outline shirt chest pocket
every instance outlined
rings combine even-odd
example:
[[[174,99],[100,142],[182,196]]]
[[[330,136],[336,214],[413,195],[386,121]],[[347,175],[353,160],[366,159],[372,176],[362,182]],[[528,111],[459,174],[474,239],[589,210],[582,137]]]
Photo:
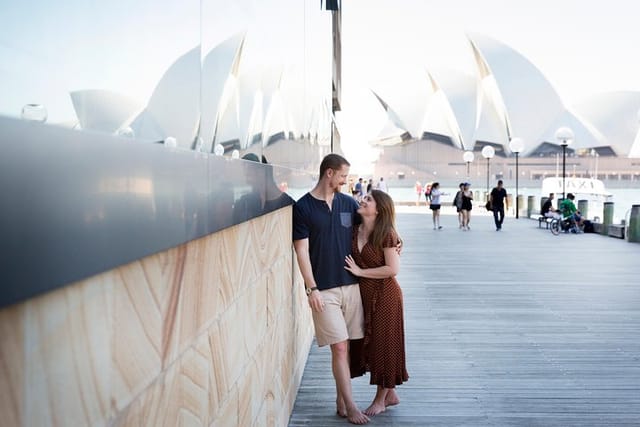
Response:
[[[348,212],[341,212],[340,215],[340,221],[342,226],[348,228],[352,227],[352,214]]]

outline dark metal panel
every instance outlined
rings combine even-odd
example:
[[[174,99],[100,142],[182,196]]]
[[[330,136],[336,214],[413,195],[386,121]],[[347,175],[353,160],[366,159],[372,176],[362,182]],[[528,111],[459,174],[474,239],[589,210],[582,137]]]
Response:
[[[291,171],[259,163],[180,149],[170,149],[161,144],[144,143],[97,133],[82,132],[8,118],[0,118],[0,144],[2,151],[0,158],[0,273],[1,281],[0,306],[7,305],[220,230],[293,203],[291,198],[279,190],[273,178],[275,170],[280,180],[286,180]]]

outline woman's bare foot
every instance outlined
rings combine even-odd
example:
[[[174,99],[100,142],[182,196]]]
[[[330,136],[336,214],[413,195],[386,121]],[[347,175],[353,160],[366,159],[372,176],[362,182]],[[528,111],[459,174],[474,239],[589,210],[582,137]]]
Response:
[[[395,391],[395,389],[390,389],[387,394],[385,398],[385,406],[392,406],[397,405],[401,402]]]
[[[369,422],[370,420],[365,413],[361,412],[357,407],[350,408],[352,409],[347,410],[347,418],[350,423],[358,425],[363,425]]]
[[[374,416],[380,413],[385,411],[386,407],[384,402],[379,402],[375,399],[370,406],[362,412],[367,415],[370,416]]]

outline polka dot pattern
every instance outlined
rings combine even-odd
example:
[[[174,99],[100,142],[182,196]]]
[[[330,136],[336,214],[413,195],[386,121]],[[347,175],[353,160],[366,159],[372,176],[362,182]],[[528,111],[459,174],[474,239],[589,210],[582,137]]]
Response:
[[[365,317],[365,336],[363,342],[355,343],[351,347],[350,355],[351,359],[352,377],[361,376],[366,372],[370,372],[370,384],[378,385],[387,388],[392,388],[408,380],[408,373],[406,369],[403,310],[403,297],[401,289],[394,276],[383,279],[372,279],[360,277],[359,282]],[[357,229],[353,233],[352,248],[352,254],[355,261],[360,268],[373,268],[385,265],[384,252],[374,248],[368,243],[359,252],[357,244]],[[390,232],[384,242],[384,247],[395,247],[398,240],[396,233]]]

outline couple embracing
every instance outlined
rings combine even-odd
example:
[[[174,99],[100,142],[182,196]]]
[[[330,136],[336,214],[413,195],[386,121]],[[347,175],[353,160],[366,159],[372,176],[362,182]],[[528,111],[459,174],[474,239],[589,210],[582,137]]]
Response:
[[[336,154],[329,154],[322,160],[318,184],[310,191],[299,199],[294,207],[293,239],[299,265],[305,284],[309,305],[312,310],[316,339],[319,346],[330,345],[332,357],[332,369],[337,391],[337,413],[353,424],[366,424],[372,416],[384,411],[386,407],[400,403],[394,387],[408,380],[405,357],[402,291],[394,277],[399,270],[398,237],[394,224],[395,213],[392,199],[383,191],[373,190],[358,203],[350,196],[340,193],[340,189],[347,181],[350,165],[346,159]],[[353,400],[350,378],[362,375],[370,371],[370,383],[377,386],[376,394],[370,406],[362,412]]]

